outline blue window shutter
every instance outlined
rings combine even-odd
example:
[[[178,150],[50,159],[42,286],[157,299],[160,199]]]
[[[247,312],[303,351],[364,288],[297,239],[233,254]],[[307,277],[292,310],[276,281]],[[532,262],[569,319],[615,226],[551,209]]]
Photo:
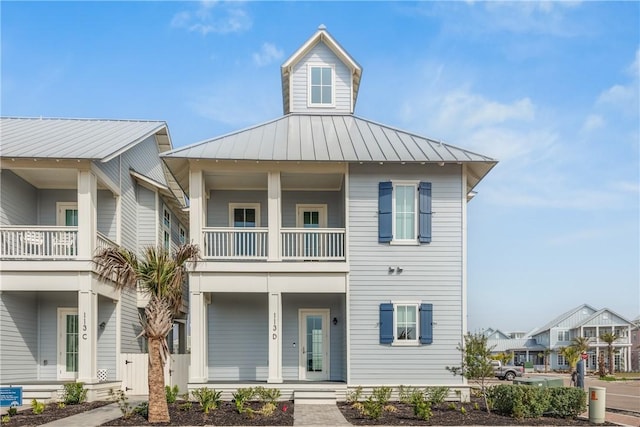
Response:
[[[431,344],[433,341],[433,308],[432,304],[426,303],[422,303],[420,306],[420,344]]]
[[[380,306],[379,324],[380,332],[380,344],[389,344],[393,342],[393,304],[389,303],[381,303]]]
[[[419,232],[418,239],[420,243],[431,243],[432,217],[432,211],[431,182],[419,182]]]
[[[384,243],[389,242],[393,239],[392,222],[392,191],[393,189],[392,182],[379,182],[379,210],[378,214],[379,228],[379,242]]]

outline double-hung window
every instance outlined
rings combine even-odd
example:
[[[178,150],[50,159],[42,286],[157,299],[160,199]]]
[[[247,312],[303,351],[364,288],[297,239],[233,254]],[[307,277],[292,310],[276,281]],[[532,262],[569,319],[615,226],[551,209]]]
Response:
[[[171,214],[167,207],[163,207],[163,246],[168,252],[171,248]]]
[[[400,302],[393,302],[380,304],[380,319],[379,323],[380,331],[380,344],[403,345],[410,345],[431,344],[433,340],[433,304],[417,302]]]
[[[378,214],[379,228],[379,242],[399,244],[415,244],[431,242],[431,219],[432,215],[431,206],[431,182],[406,181],[379,182],[379,210]]]
[[[308,71],[309,75],[309,106],[313,106],[330,107],[334,105],[334,70],[333,66],[327,65],[309,65]]]

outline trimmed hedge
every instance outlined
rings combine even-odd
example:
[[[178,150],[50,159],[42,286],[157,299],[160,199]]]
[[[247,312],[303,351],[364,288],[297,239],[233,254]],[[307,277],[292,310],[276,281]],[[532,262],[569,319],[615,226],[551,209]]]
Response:
[[[548,388],[544,387],[535,387],[524,385],[500,385],[489,388],[488,393],[489,405],[495,412],[517,418],[537,418],[545,414],[556,417],[573,418],[582,413],[586,408],[586,394],[582,389],[567,387]]]

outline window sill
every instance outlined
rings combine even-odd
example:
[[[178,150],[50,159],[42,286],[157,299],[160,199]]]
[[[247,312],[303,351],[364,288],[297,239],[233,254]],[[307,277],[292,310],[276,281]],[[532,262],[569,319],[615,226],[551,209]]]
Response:
[[[399,246],[418,246],[421,244],[416,240],[392,240],[393,241],[389,242],[390,245]]]
[[[391,346],[404,347],[416,347],[420,346],[420,342],[416,340],[417,341],[409,341],[405,342],[401,341],[395,341],[391,343]]]

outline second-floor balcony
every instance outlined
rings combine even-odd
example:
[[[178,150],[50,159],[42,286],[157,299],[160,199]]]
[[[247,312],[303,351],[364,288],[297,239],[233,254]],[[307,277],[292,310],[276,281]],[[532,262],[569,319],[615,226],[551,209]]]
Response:
[[[68,260],[79,259],[78,244],[78,227],[44,226],[1,226],[0,231],[0,259],[63,259]],[[96,238],[95,251],[108,247],[114,247],[118,245],[98,231]]]
[[[341,228],[284,228],[279,231],[279,243],[280,253],[274,258],[287,261],[341,261],[345,260],[345,230]],[[204,228],[204,251],[203,258],[210,260],[269,260],[269,234],[267,228],[243,228],[223,227],[215,228]]]

